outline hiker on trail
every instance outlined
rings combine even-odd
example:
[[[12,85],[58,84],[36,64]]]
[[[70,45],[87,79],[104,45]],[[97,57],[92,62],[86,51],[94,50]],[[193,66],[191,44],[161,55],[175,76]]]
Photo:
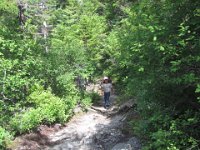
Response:
[[[110,105],[110,101],[109,100],[112,89],[112,85],[111,81],[108,77],[104,77],[103,82],[101,86],[102,89],[104,93],[104,108],[108,108]]]

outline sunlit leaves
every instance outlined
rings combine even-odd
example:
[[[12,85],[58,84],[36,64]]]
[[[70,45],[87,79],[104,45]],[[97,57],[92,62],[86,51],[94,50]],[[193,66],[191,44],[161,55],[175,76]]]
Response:
[[[187,147],[191,147],[196,146],[195,141],[199,138],[192,129],[178,128],[179,125],[187,125],[187,121],[177,120],[174,121],[171,127],[171,131],[168,132],[169,129],[166,124],[165,119],[155,118],[158,114],[157,109],[170,109],[166,112],[173,112],[177,118],[188,109],[189,110],[198,111],[199,107],[199,89],[200,71],[199,58],[200,54],[199,47],[199,22],[199,12],[198,8],[200,4],[197,0],[192,3],[188,0],[173,2],[169,0],[154,1],[142,0],[133,6],[129,13],[128,18],[121,21],[122,25],[118,29],[118,46],[116,49],[116,53],[118,53],[115,58],[118,65],[113,70],[118,73],[118,78],[122,86],[125,85],[122,89],[127,94],[136,97],[140,111],[143,115],[144,118],[154,118],[155,122],[151,124],[141,125],[141,133],[145,132],[147,137],[152,136],[153,140],[146,146],[150,149],[173,149],[183,149]],[[190,122],[199,120],[198,115],[191,120],[191,114],[183,117]],[[180,137],[187,134],[180,141],[175,137]],[[153,109],[150,107],[152,103],[157,106]],[[188,135],[192,139],[190,140],[186,139]],[[196,125],[196,121],[192,123]],[[171,114],[168,114],[171,118]]]

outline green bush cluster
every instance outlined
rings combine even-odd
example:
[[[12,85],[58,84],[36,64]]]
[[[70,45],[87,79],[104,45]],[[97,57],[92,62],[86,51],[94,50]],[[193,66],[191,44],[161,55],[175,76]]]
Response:
[[[183,148],[186,149],[198,149],[199,145],[198,144],[198,133],[197,131],[199,130],[198,123],[198,119],[197,115],[200,113],[192,114],[194,112],[189,111],[175,119],[169,114],[161,112],[156,113],[151,116],[144,118],[139,121],[135,122],[132,123],[134,131],[134,133],[141,137],[142,138],[147,140],[146,142],[146,146],[143,147],[143,149],[154,149],[163,150],[161,149],[178,150]]]
[[[23,133],[31,130],[37,127],[42,123],[47,124],[51,124],[55,122],[60,122],[62,123],[66,121],[69,117],[71,113],[72,107],[71,109],[65,101],[65,100],[59,98],[52,94],[51,91],[45,90],[47,91],[42,90],[44,91],[36,91],[32,93],[29,97],[29,102],[35,107],[27,108],[21,112],[15,114],[15,116],[11,119],[10,124],[12,129],[16,132]]]
[[[11,141],[13,137],[10,133],[0,126],[0,149],[5,149],[7,146]]]
[[[86,107],[88,107],[92,105],[92,99],[90,97],[86,97],[86,95],[81,101],[82,104]]]
[[[133,125],[139,136],[143,137],[146,142],[145,149],[199,149],[200,142],[199,122],[200,118],[198,114],[200,113],[199,93],[200,73],[200,50],[199,35],[200,13],[199,9],[200,3],[198,0],[184,0],[180,1],[164,0],[153,1],[147,0],[136,1],[128,8],[124,7],[124,12],[128,15],[117,24],[108,37],[108,42],[109,56],[114,58],[112,66],[109,68],[110,74],[114,74],[120,87],[120,91],[126,95],[133,97],[137,100],[137,107],[142,119],[137,123]]]

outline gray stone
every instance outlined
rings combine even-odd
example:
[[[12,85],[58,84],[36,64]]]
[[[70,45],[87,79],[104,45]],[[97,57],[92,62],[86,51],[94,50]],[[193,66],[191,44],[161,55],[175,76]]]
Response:
[[[132,139],[131,137],[127,143],[131,145],[134,149],[134,150],[138,150],[141,149],[141,144],[139,140],[140,139],[135,138],[137,137],[132,137]]]
[[[139,140],[135,137],[133,137],[131,138],[125,142],[123,143],[116,144],[112,149],[113,150],[140,150],[141,149],[141,145]]]

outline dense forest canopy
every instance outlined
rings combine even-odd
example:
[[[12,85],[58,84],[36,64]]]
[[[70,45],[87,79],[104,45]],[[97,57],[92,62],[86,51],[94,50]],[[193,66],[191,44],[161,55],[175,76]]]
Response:
[[[96,79],[105,75],[110,76],[114,81],[116,90],[120,93],[122,100],[132,98],[136,101],[140,119],[131,123],[134,131],[144,142],[144,149],[167,149],[171,150],[186,149],[200,149],[200,139],[200,37],[200,0],[134,0],[50,0],[1,0],[0,5],[0,116],[0,149],[6,149],[13,137],[33,130],[41,124],[50,124],[67,121],[73,113],[73,109],[78,102],[89,106],[92,102],[92,96],[84,90],[85,80]]]

